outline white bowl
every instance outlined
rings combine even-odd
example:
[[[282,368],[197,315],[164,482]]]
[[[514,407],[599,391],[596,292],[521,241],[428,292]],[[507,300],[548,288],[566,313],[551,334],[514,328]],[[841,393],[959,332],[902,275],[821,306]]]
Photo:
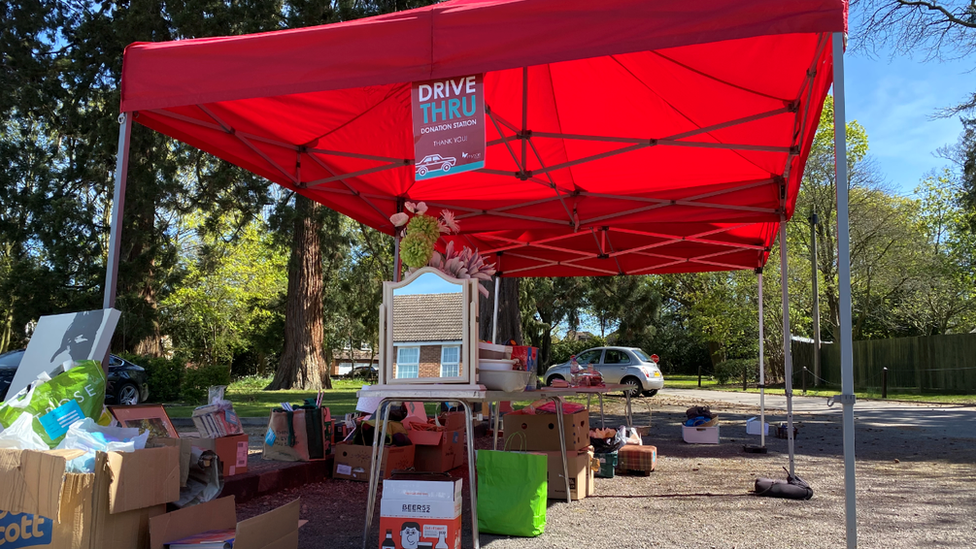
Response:
[[[507,371],[481,370],[479,373],[479,383],[484,385],[489,390],[494,390],[508,392],[520,392],[524,391],[533,372],[511,370]]]
[[[479,358],[478,365],[479,370],[504,371],[508,371],[513,370],[518,361],[513,359],[491,359]]]

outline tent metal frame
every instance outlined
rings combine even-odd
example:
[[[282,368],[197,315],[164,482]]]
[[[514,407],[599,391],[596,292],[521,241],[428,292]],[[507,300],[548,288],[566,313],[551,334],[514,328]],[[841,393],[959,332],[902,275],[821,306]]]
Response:
[[[557,219],[513,213],[510,208],[477,210],[451,207],[465,213],[458,217],[496,216],[573,228],[574,233],[527,244],[493,236],[501,245],[491,252],[527,258],[510,250],[532,246],[543,249],[552,242],[576,236],[581,229],[592,232],[601,252],[616,258],[626,254],[641,254],[671,261],[668,266],[690,261],[726,269],[744,267],[711,260],[740,249],[757,250],[764,247],[756,242],[715,242],[702,238],[731,230],[727,227],[686,237],[648,231],[647,235],[664,237],[666,243],[687,242],[728,246],[732,251],[704,253],[697,257],[681,258],[646,251],[666,244],[661,243],[614,251],[608,233],[619,229],[596,232],[603,222],[657,209],[686,205],[732,210],[765,218],[751,223],[780,223],[784,320],[788,417],[792,420],[792,399],[785,233],[785,186],[793,159],[800,154],[800,131],[809,113],[809,100],[802,112],[795,107],[804,94],[810,98],[816,67],[811,66],[797,99],[777,109],[675,135],[659,137],[597,136],[532,131],[528,126],[528,68],[523,68],[522,127],[509,123],[486,105],[486,112],[501,137],[488,143],[489,147],[504,146],[520,168],[517,172],[484,169],[480,172],[517,178],[551,188],[555,196],[529,204],[560,200],[567,218]],[[783,174],[764,181],[728,182],[739,187],[691,197],[640,197],[607,195],[562,188],[551,178],[551,172],[649,147],[690,147],[787,153]],[[307,189],[356,196],[388,223],[387,215],[374,201],[409,200],[409,192],[399,198],[356,191],[346,180],[387,170],[408,168],[414,160],[308,147],[286,143],[236,130],[204,105],[195,105],[210,121],[160,109],[147,111],[160,116],[169,117],[233,136],[255,152],[294,189]],[[843,439],[845,470],[846,539],[848,548],[857,548],[854,454],[853,379],[848,185],[838,184],[837,193],[842,391],[834,400],[843,404]],[[124,207],[132,118],[140,114],[135,111],[120,114],[120,129],[104,300],[106,309],[115,305],[121,245],[121,220]],[[791,147],[683,140],[686,138],[788,112],[797,115]],[[815,60],[826,46],[828,34],[832,34],[836,181],[847,182],[844,70],[845,32],[822,33]],[[533,139],[551,139],[622,143],[618,149],[532,170],[528,170],[529,148],[542,164]],[[713,196],[768,185],[783,198],[781,209],[773,210],[744,206],[729,206],[702,201]],[[564,201],[570,196],[631,202],[637,207],[618,213],[580,220]],[[665,267],[661,265],[624,273],[617,261],[618,272],[578,265],[582,257],[567,261],[541,261],[537,267],[514,269],[503,273],[510,276],[553,265],[570,265],[601,274],[649,274]],[[326,161],[330,155],[379,162],[377,166],[341,174]],[[295,153],[294,173],[277,162],[258,144],[287,149]],[[333,175],[308,181],[301,178],[301,165],[306,158]],[[789,428],[790,472],[794,469],[792,424]],[[521,155],[511,146],[518,140]],[[551,245],[556,251],[571,251]],[[760,403],[764,407],[764,391]]]

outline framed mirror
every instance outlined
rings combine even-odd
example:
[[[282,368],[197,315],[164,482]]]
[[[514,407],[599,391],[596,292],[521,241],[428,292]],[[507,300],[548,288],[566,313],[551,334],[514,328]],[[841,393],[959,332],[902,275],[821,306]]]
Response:
[[[427,267],[413,272],[400,283],[384,282],[383,305],[380,310],[381,370],[379,384],[438,384],[443,383],[475,385],[477,357],[478,303],[477,280],[452,278],[433,268]]]

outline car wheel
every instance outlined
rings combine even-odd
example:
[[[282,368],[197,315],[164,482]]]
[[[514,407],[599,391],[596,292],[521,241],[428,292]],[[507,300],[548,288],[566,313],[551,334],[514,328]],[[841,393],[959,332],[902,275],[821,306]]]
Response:
[[[561,380],[565,381],[563,377],[562,376],[557,374],[558,375],[553,375],[549,377],[546,381],[546,385],[548,386],[552,386],[552,382],[555,380]]]
[[[448,172],[451,168],[450,164],[445,163],[442,167],[442,169],[444,172]]]
[[[139,404],[140,398],[138,387],[132,383],[124,383],[119,388],[116,393],[115,399],[117,404],[129,406]]]
[[[425,166],[421,166],[418,170],[417,174],[421,176],[421,177],[425,176],[428,172],[427,168]]]
[[[621,382],[624,386],[629,386],[630,388],[625,390],[625,396],[628,392],[632,399],[633,398],[640,396],[642,392],[642,387],[639,380],[634,377],[625,377]]]
[[[655,390],[644,391],[643,394],[644,396],[651,397],[655,396],[658,392],[659,391],[655,389]]]

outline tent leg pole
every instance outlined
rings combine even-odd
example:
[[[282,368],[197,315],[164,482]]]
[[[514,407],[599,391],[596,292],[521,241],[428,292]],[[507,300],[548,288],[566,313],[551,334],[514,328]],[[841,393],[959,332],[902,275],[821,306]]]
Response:
[[[400,252],[400,236],[399,231],[396,231],[394,237],[394,262],[393,282],[400,282],[401,265]]]
[[[500,277],[496,276],[494,283],[493,305],[492,328],[492,343],[498,344],[498,332],[497,328],[499,307],[499,303]]]
[[[759,369],[760,377],[759,381],[760,391],[760,427],[761,447],[765,447],[765,416],[764,393],[765,386],[764,363],[764,329],[763,306],[763,296],[762,273],[762,269],[756,269],[758,288],[758,305],[759,327]]]
[[[785,218],[781,221],[780,228],[781,280],[782,294],[783,320],[784,362],[785,393],[787,404],[787,420],[789,463],[789,473],[792,477],[795,473],[795,461],[793,427],[792,400],[792,373],[791,338],[789,314],[788,279],[788,268],[787,225]]]
[[[120,124],[116,171],[111,220],[109,248],[106,269],[106,277],[103,308],[114,308],[117,294],[118,270],[120,260],[122,219],[126,189],[131,129],[130,113],[122,113],[119,117]]]
[[[855,402],[853,372],[851,275],[850,260],[849,205],[848,173],[846,149],[846,119],[844,75],[844,45],[847,37],[842,33],[833,33],[833,60],[835,175],[837,197],[839,305],[841,371],[842,375],[843,441],[845,472],[845,507],[847,548],[853,549],[857,548],[855,470],[854,417],[853,409]]]

